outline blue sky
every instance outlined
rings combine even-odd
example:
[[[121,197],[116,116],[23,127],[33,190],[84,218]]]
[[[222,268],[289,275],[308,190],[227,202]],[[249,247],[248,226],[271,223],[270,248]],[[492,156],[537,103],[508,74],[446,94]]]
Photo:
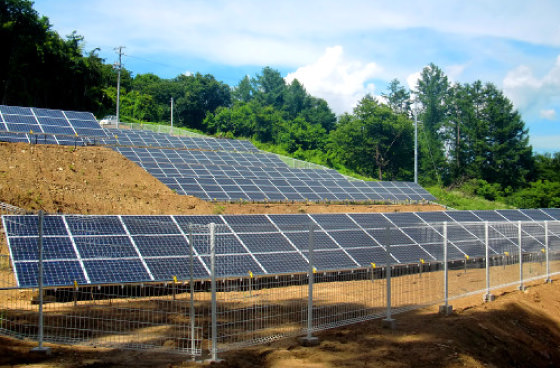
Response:
[[[151,72],[167,79],[183,73],[209,73],[234,87],[245,75],[254,76],[266,65],[279,70],[288,82],[297,77],[311,94],[326,99],[336,113],[350,112],[355,103],[367,93],[382,95],[391,79],[397,78],[405,85],[413,87],[422,68],[432,62],[441,67],[453,82],[470,83],[478,79],[496,84],[514,102],[529,130],[531,143],[536,152],[560,152],[560,2],[556,0],[495,0],[353,1],[325,1],[285,0],[280,1],[222,0],[211,1],[171,0],[36,0],[34,8],[49,19],[54,28],[62,37],[75,30],[86,39],[86,51],[99,48],[99,55],[111,64],[118,59],[114,47],[125,46],[124,66],[135,74]]]

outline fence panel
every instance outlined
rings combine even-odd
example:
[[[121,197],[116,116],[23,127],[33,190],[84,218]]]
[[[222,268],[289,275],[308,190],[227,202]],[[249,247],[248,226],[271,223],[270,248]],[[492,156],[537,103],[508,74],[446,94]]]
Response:
[[[47,282],[43,295],[44,340],[53,342],[119,348],[166,350],[194,356],[215,356],[220,352],[243,346],[265,343],[287,336],[295,336],[384,316],[388,305],[387,276],[391,272],[391,314],[444,302],[446,294],[452,299],[500,287],[517,285],[560,273],[560,222],[499,222],[410,224],[397,227],[349,229],[337,224],[286,224],[278,225],[258,223],[179,225],[176,218],[146,220],[133,218],[108,220],[102,224],[93,217],[69,216],[56,219],[64,225],[62,230],[51,227],[55,216],[46,216],[42,243]],[[35,215],[24,218],[4,216],[5,231],[21,234],[11,238],[12,260],[5,240],[0,247],[0,331],[5,335],[36,339],[39,335],[39,293],[35,286],[17,285],[15,274],[35,267],[39,243]],[[75,280],[62,269],[53,268],[54,264],[78,258],[72,262],[106,262],[95,272],[112,273],[111,262],[131,262],[137,256],[128,254],[132,248],[144,253],[143,262],[176,256],[169,266],[174,273],[166,280],[95,284],[96,274],[86,275],[87,280]],[[124,226],[122,235],[106,236],[113,220]],[[161,242],[161,247],[142,248],[147,240]],[[58,234],[59,230],[74,233],[72,242]],[[152,268],[152,272],[171,272]],[[131,242],[118,241],[118,236]],[[308,301],[311,294],[312,309]]]

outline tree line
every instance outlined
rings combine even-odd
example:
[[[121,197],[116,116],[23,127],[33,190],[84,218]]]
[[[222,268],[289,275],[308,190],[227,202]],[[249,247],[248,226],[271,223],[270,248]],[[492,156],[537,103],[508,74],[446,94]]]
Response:
[[[174,99],[174,124],[229,138],[240,137],[249,138],[274,151],[367,177],[382,180],[412,180],[414,173],[414,120],[418,121],[418,160],[420,183],[426,185],[455,186],[490,199],[506,198],[510,203],[522,207],[546,207],[560,205],[560,154],[535,155],[529,143],[527,130],[521,116],[512,103],[494,84],[477,81],[470,83],[450,83],[443,71],[434,63],[424,68],[416,86],[408,90],[396,79],[390,82],[381,97],[364,96],[351,112],[336,117],[325,100],[310,95],[298,80],[287,82],[277,70],[265,66],[258,75],[243,77],[235,87],[227,85],[209,74],[180,75],[170,79],[161,78],[154,74],[134,74],[123,68],[121,75],[121,121],[168,122],[170,117],[170,99]],[[75,32],[63,39],[55,32],[46,17],[41,17],[28,0],[4,0],[0,6],[0,42],[6,56],[0,59],[0,103],[5,104],[91,111],[99,117],[115,112],[116,94],[116,70],[99,57],[97,48],[87,53],[84,49],[84,39]]]

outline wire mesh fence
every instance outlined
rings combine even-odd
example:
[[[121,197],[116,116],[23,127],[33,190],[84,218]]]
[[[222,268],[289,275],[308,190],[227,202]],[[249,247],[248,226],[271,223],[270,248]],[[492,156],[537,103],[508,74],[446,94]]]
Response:
[[[6,335],[62,343],[135,349],[155,349],[214,359],[221,352],[239,347],[264,343],[289,336],[310,335],[314,332],[376,318],[391,318],[392,314],[436,304],[448,305],[450,300],[481,292],[490,301],[492,289],[509,286],[523,288],[531,281],[549,278],[560,272],[560,221],[407,224],[364,227],[365,240],[342,224],[330,224],[328,229],[312,223],[270,225],[261,223],[207,224],[208,219],[201,215],[194,224],[185,218],[170,218],[69,216],[3,216],[3,223],[9,241],[1,247],[0,282],[0,332]],[[73,235],[64,237],[64,231]]]

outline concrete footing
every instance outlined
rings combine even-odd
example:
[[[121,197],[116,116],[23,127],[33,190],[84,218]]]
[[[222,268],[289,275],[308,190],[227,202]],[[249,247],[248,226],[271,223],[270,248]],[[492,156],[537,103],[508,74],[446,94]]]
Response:
[[[36,347],[31,349],[30,351],[34,353],[38,353],[44,355],[51,355],[52,352],[51,348],[42,346],[44,347]]]
[[[309,347],[318,346],[320,342],[318,337],[312,337],[314,336],[306,337],[308,336],[299,338],[299,341],[302,346]]]
[[[442,305],[440,306],[439,307],[439,314],[442,315],[448,315],[452,313],[453,309],[454,308],[450,305]]]
[[[386,318],[381,321],[382,323],[382,327],[388,329],[394,330],[396,327],[396,320],[391,318]]]
[[[483,300],[485,302],[491,302],[495,300],[495,295],[490,293],[486,293],[485,295],[484,293]]]

